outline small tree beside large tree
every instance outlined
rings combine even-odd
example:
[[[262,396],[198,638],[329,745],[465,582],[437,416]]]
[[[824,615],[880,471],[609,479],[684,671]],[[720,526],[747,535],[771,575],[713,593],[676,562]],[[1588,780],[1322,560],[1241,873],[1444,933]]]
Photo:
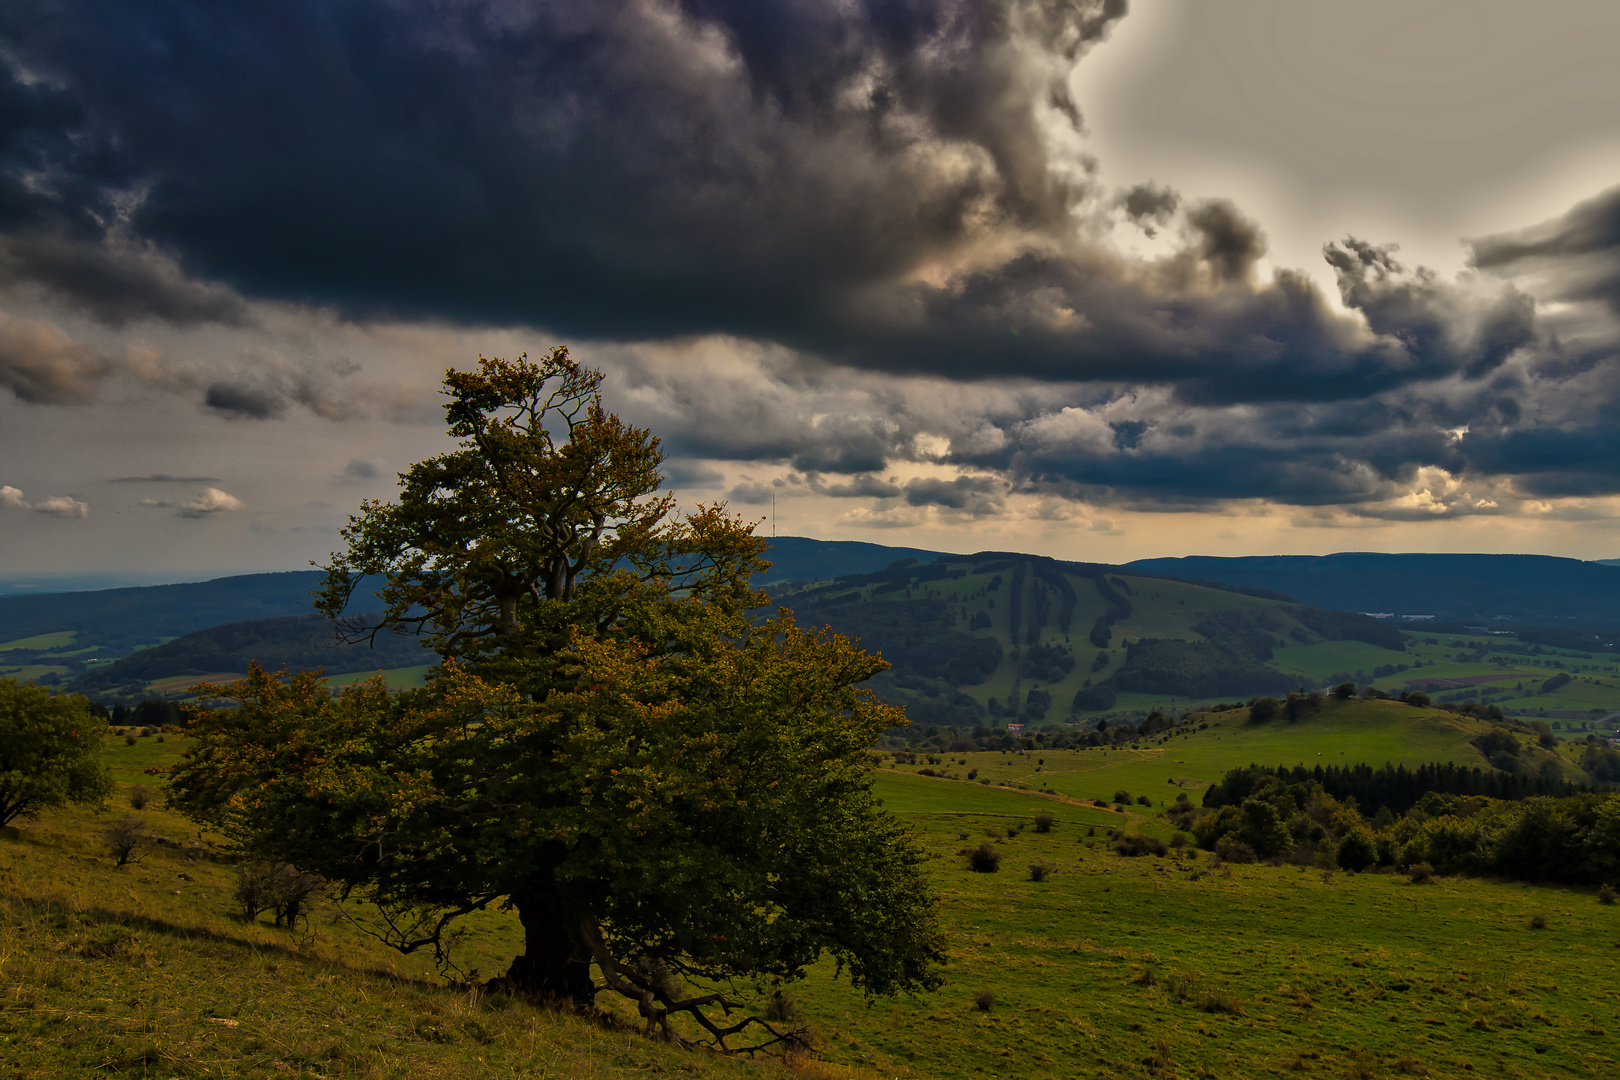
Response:
[[[558,349],[539,362],[481,359],[477,372],[447,374],[447,416],[460,448],[404,472],[397,502],[367,502],[345,531],[347,550],[332,560],[319,605],[336,619],[365,579],[384,578],[381,617],[342,622],[348,638],[418,631],[443,660],[423,689],[390,693],[378,679],[332,695],[314,673],[279,679],[256,670],[242,683],[212,691],[235,707],[197,712],[190,726],[196,742],[168,779],[173,803],[253,854],[317,873],[383,912],[382,937],[399,950],[445,950],[455,918],[496,904],[516,910],[526,945],[504,978],[514,990],[584,1010],[605,990],[635,1001],[649,1028],[685,1040],[670,1019],[690,1015],[702,1040],[723,1049],[743,1029],[763,1024],[765,1044],[785,1035],[754,1016],[732,1017],[731,985],[795,980],[824,953],[871,995],[935,988],[944,953],[919,848],[869,792],[866,754],[878,733],[906,720],[857,686],[887,666],[835,635],[802,630],[786,615],[760,622],[749,614],[765,600],[748,582],[765,563],[762,540],[718,506],[679,516],[660,487],[658,440],[604,410],[599,378]]]
[[[100,805],[112,789],[112,781],[100,757],[108,721],[92,712],[88,700],[79,695],[59,694],[9,678],[0,678],[0,827],[70,802]]]

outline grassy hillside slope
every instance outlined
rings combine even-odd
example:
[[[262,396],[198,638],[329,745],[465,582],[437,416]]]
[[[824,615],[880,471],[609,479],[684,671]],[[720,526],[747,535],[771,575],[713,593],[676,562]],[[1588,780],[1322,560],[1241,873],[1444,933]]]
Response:
[[[1197,803],[1204,789],[1229,770],[1252,764],[1272,765],[1419,764],[1435,762],[1488,767],[1487,759],[1468,741],[1491,728],[1487,722],[1434,709],[1418,709],[1395,701],[1328,701],[1322,711],[1292,723],[1282,720],[1260,725],[1249,724],[1246,709],[1194,715],[1186,725],[1127,746],[1017,752],[972,752],[940,755],[945,765],[886,763],[885,768],[903,776],[917,776],[925,767],[965,782],[976,769],[978,785],[1016,784],[1076,800],[1109,799],[1120,789],[1151,798],[1155,805],[1173,801],[1184,791]],[[1583,780],[1568,751],[1544,752],[1527,741],[1521,753],[1530,773],[1548,761],[1556,762],[1572,781]]]
[[[110,816],[66,810],[0,836],[0,1068],[7,1077],[137,1076],[604,1077],[680,1073],[701,1077],[914,1078],[1287,1076],[1602,1077],[1617,1070],[1611,1020],[1620,1006],[1620,908],[1600,906],[1589,892],[1458,879],[1416,887],[1389,873],[1353,875],[1261,865],[1214,868],[1202,852],[1128,859],[1108,849],[1107,828],[1164,829],[1145,809],[1125,814],[1020,791],[889,771],[876,778],[888,806],[913,824],[940,894],[951,954],[947,985],[928,997],[866,1003],[826,966],[791,991],[801,1016],[816,1032],[815,1056],[785,1063],[729,1061],[673,1051],[625,1033],[441,986],[418,959],[390,956],[323,904],[298,933],[229,916],[233,869],[208,857],[195,832],[159,808],[140,813],[178,846],[158,848],[141,864],[115,871],[95,838]],[[516,924],[494,913],[473,924],[462,962],[494,971],[517,945]],[[184,745],[174,736],[108,747],[123,790]],[[987,842],[1003,855],[999,874],[968,873],[964,853]],[[1389,718],[1358,710],[1339,717],[1374,729]],[[1205,739],[1213,754],[1235,734],[1226,728]],[[1049,834],[1030,827],[1041,812],[1056,818]],[[1025,870],[1036,862],[1053,870],[1038,883]]]

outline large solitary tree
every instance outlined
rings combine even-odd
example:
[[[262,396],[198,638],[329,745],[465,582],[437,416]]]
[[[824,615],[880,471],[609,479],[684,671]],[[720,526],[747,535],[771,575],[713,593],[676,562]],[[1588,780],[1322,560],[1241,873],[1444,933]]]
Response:
[[[716,506],[681,516],[659,492],[658,440],[603,410],[598,376],[557,350],[540,362],[481,360],[477,372],[447,374],[449,428],[461,446],[404,472],[397,502],[367,502],[345,532],[348,548],[329,565],[321,609],[338,618],[363,578],[383,577],[381,617],[344,622],[348,637],[417,630],[444,660],[423,689],[393,694],[376,681],[332,695],[313,673],[282,680],[255,670],[245,682],[215,692],[235,706],[196,714],[196,743],[169,779],[175,802],[249,851],[322,875],[383,911],[391,945],[444,950],[455,917],[498,904],[517,911],[526,945],[505,976],[519,991],[585,1008],[605,989],[635,1000],[651,1031],[686,1012],[716,1046],[759,1019],[732,1017],[731,985],[795,979],[827,952],[867,993],[886,994],[936,987],[943,951],[919,849],[869,792],[865,754],[879,732],[905,719],[857,686],[887,665],[836,636],[749,615],[764,600],[748,583],[765,561],[751,529]]]

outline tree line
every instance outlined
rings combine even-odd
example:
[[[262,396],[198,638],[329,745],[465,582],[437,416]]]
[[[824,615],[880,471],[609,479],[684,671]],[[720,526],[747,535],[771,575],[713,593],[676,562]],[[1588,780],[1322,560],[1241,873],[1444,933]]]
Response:
[[[1496,775],[1484,770],[1437,766],[1408,770],[1362,766],[1312,770],[1251,766],[1229,772],[1207,794],[1202,810],[1183,799],[1167,813],[1176,826],[1192,833],[1199,845],[1233,861],[1286,861],[1360,871],[1379,864],[1406,870],[1417,880],[1430,873],[1500,876],[1527,881],[1607,886],[1620,880],[1620,795],[1536,778]],[[1362,812],[1376,798],[1379,809],[1370,817]]]

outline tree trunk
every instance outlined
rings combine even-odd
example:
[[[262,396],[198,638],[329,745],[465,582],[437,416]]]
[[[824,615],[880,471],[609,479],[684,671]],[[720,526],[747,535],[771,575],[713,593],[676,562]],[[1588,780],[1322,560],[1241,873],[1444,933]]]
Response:
[[[561,910],[547,897],[532,894],[514,898],[521,923],[525,931],[525,955],[515,958],[506,977],[517,991],[538,1001],[554,1003],[558,1007],[570,1008],[577,1013],[586,1013],[594,1006],[595,986],[590,970],[591,956],[571,929],[578,921]]]

